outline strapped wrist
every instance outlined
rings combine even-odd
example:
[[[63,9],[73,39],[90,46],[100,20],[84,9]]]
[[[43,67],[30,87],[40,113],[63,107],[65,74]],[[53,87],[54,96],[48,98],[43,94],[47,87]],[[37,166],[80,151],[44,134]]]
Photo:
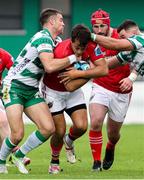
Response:
[[[91,33],[91,38],[95,43],[97,35],[95,33]]]
[[[76,56],[75,55],[72,55],[68,56],[68,57],[70,64],[72,64],[77,61]]]
[[[134,73],[132,73],[127,77],[133,82],[137,79],[137,75]]]

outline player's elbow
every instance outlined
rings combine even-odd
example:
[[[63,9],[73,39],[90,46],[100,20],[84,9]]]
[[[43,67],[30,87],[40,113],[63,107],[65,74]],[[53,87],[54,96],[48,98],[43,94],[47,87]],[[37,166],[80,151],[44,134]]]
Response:
[[[108,75],[109,71],[108,67],[106,67],[104,72],[104,76]]]
[[[106,68],[103,68],[101,72],[101,76],[107,76],[109,72],[109,71],[108,67],[104,67]]]
[[[70,92],[72,92],[76,90],[77,88],[75,86],[69,85],[69,83],[66,85],[65,86],[66,90]]]
[[[49,74],[54,72],[55,70],[56,69],[52,66],[47,66],[49,67],[45,67],[45,72],[47,72]]]

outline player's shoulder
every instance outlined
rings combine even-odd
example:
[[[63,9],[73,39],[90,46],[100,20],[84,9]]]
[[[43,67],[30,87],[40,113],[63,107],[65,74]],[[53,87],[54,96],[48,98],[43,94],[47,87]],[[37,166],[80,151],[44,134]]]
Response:
[[[60,42],[59,42],[58,46],[71,46],[71,40],[70,39],[66,39],[64,40]]]
[[[90,41],[87,45],[87,49],[92,48],[94,49],[97,45],[97,43],[92,41]]]
[[[3,56],[11,56],[9,52],[1,48],[0,49],[0,55]]]
[[[66,57],[67,56],[73,54],[73,51],[71,45],[71,40],[70,39],[66,39],[66,40],[61,41],[63,42],[58,43],[58,44],[54,50],[54,53],[55,57],[60,58]]]
[[[38,42],[42,42],[40,41],[44,42],[46,42],[44,41],[48,42],[46,41],[53,42],[53,40],[49,32],[50,31],[48,31],[44,29],[40,31],[35,34],[34,35],[31,39],[30,42],[33,43]]]
[[[111,32],[112,30],[111,35],[111,37],[114,38],[118,39],[119,37],[119,33],[118,35],[117,29],[112,28]]]

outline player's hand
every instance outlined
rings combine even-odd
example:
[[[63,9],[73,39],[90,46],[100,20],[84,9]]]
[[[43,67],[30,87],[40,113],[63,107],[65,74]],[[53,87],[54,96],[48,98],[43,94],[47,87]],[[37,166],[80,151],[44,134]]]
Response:
[[[66,84],[70,82],[70,81],[79,77],[79,70],[74,69],[76,68],[71,67],[69,68],[67,68],[65,72],[60,73],[58,76],[58,78],[61,78],[60,83],[62,83]]]
[[[132,87],[133,83],[128,77],[123,79],[118,83],[120,84],[120,88],[122,92],[129,91]]]

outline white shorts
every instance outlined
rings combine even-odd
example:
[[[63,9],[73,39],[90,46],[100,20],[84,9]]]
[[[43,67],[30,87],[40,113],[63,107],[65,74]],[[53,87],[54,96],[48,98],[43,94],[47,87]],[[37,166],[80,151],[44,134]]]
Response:
[[[108,108],[108,116],[113,120],[119,122],[123,122],[125,118],[129,105],[132,93],[123,94],[119,93],[116,93],[108,90],[96,84],[93,84],[92,90],[90,98],[90,104],[92,103],[96,103],[104,105]]]
[[[64,110],[68,110],[68,109],[76,107],[76,109],[81,109],[86,108],[86,104],[83,92],[81,89],[79,89],[73,92],[66,92],[68,91],[63,92],[54,90],[49,88],[43,83],[41,83],[41,91],[44,98],[50,109],[51,113],[56,114],[62,113]]]

